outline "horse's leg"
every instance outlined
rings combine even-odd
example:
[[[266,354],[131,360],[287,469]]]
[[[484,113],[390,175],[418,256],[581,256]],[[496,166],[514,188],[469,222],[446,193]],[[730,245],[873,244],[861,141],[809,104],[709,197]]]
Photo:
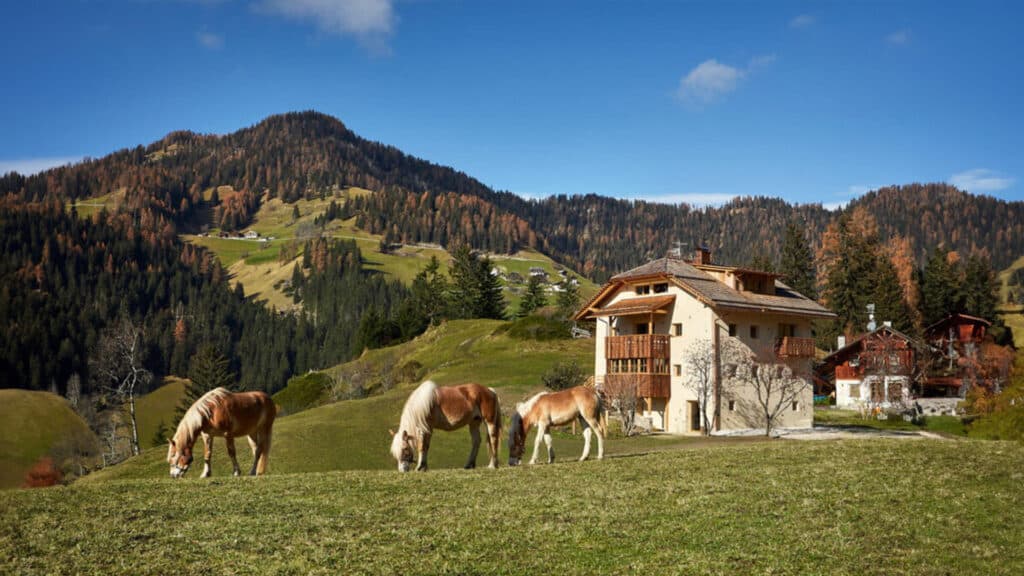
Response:
[[[606,429],[602,420],[602,415],[600,412],[591,419],[587,419],[587,422],[594,431],[596,433],[598,446],[598,452],[597,459],[601,460],[604,456],[604,445],[603,445]]]
[[[472,443],[469,458],[464,468],[467,469],[474,469],[481,440],[479,426],[480,428],[480,421],[473,421],[468,425]]]
[[[427,458],[431,436],[431,433],[426,432],[421,435],[419,450],[417,471],[427,471]]]
[[[233,476],[240,476],[240,470],[237,459],[235,445],[234,441],[234,437],[230,435],[226,435],[225,438],[228,453],[231,459],[233,466]]]
[[[267,470],[272,437],[272,431],[269,429],[259,435],[259,457],[254,460],[255,470],[255,475],[261,475],[265,474]]]
[[[540,444],[546,434],[546,430],[547,426],[542,422],[538,422],[537,427],[537,431],[535,440],[535,444],[532,456],[530,462],[531,465],[536,464],[537,457],[539,450]]]
[[[255,432],[247,437],[253,456],[253,462],[249,474],[251,476],[258,474],[258,463],[262,456],[262,452],[259,440],[258,433]]]
[[[490,460],[489,461],[489,468],[493,469],[497,468],[498,451],[500,444],[500,431],[497,426],[491,423],[487,423],[488,435],[488,444]]]
[[[544,441],[546,445],[548,452],[548,464],[553,464],[555,457],[555,455],[552,444],[552,437],[549,432],[545,431],[544,437]]]
[[[582,454],[579,460],[584,461],[588,459],[590,452],[592,431],[592,427],[581,418],[583,429],[584,445]]]
[[[205,433],[201,433],[204,444],[204,468],[200,478],[208,478],[212,473],[211,464],[213,437],[209,434]]]

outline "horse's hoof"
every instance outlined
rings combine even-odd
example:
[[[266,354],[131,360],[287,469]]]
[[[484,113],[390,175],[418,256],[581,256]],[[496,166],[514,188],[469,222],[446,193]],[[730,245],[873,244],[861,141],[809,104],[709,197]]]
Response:
[[[475,469],[475,463],[465,464],[464,469],[470,470],[468,469]]]

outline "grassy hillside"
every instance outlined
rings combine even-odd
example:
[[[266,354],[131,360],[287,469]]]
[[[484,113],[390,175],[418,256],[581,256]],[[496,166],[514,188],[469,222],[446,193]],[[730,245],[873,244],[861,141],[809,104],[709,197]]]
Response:
[[[185,384],[188,380],[172,376],[165,377],[162,386],[139,398],[136,403],[136,414],[139,431],[139,439],[141,447],[146,448],[150,447],[154,436],[161,422],[169,429],[173,430],[175,410],[184,393]]]
[[[576,361],[588,371],[593,363],[593,340],[521,341],[495,331],[506,323],[476,320],[448,322],[430,331],[414,341],[391,348],[369,351],[359,360],[324,370],[337,381],[344,383],[360,372],[374,375],[363,384],[373,393],[380,385],[381,375],[415,361],[422,367],[414,381],[398,382],[396,388],[368,398],[336,402],[280,418],[275,425],[271,466],[274,473],[364,469],[386,469],[394,466],[388,452],[390,437],[387,429],[397,427],[402,407],[410,391],[423,379],[430,378],[443,385],[476,382],[496,388],[504,411],[508,416],[516,403],[542,388],[540,376],[558,361]],[[166,475],[165,450],[156,448],[122,464],[90,475],[83,481],[94,482],[118,478],[152,478]],[[439,433],[433,440],[430,457],[431,466],[438,468],[462,467],[468,454],[469,436],[465,429],[454,433]],[[567,433],[557,437],[556,452],[560,458],[577,457],[582,449],[582,439]],[[687,443],[681,439],[658,438],[628,443],[610,450],[633,451]],[[216,441],[214,457],[214,473],[231,470],[222,441]],[[478,457],[479,466],[486,465],[486,449]],[[247,453],[239,462],[251,462],[251,455]],[[506,447],[502,446],[502,460],[507,460]]]
[[[997,279],[999,286],[999,297],[1001,316],[1007,325],[1013,332],[1015,341],[1019,346],[1024,340],[1024,306],[1010,301],[1011,293],[1009,282],[1010,277],[1015,271],[1024,267],[1024,257],[1020,257],[1011,266],[999,273]]]
[[[50,455],[58,444],[76,439],[96,452],[99,443],[86,424],[69,406],[63,398],[50,393],[11,389],[0,389],[0,488],[9,488],[21,485],[27,471],[41,456]]]
[[[281,248],[291,242],[304,242],[316,217],[324,214],[332,201],[343,203],[350,197],[366,195],[373,192],[358,188],[348,188],[328,195],[323,199],[301,200],[289,205],[278,198],[265,198],[248,229],[255,230],[264,238],[273,237],[269,242],[231,238],[227,239],[215,237],[217,230],[213,228],[211,236],[183,235],[184,240],[206,247],[214,252],[229,271],[233,281],[242,283],[248,295],[254,295],[279,309],[289,309],[293,304],[281,289],[282,281],[290,280],[297,258],[284,262],[279,261]],[[431,257],[436,257],[443,263],[448,261],[450,255],[437,245],[405,245],[385,255],[379,251],[382,236],[368,233],[355,227],[355,218],[329,222],[323,232],[330,237],[354,240],[363,254],[365,267],[394,277],[408,284],[425,266]],[[544,268],[552,282],[557,281],[556,262],[536,251],[526,250],[513,255],[492,255],[495,266],[508,275],[514,272],[526,279],[531,267]],[[581,277],[581,293],[588,298],[596,292],[598,286]],[[519,305],[519,286],[505,293],[512,310]],[[294,218],[293,210],[297,206],[300,218]]]
[[[645,573],[727,574],[1020,574],[1024,569],[1024,493],[1020,489],[1024,447],[1004,442],[878,441],[770,442],[514,469],[413,473],[343,472],[218,479],[203,482],[156,479],[80,484],[65,488],[0,492],[0,573],[104,573],[108,574],[227,573],[548,574]]]

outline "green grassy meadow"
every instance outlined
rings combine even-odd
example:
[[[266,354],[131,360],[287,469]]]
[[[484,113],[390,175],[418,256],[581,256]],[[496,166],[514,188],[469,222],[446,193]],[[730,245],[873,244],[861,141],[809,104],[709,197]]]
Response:
[[[543,389],[540,377],[557,362],[576,360],[582,367],[593,365],[593,340],[522,341],[495,332],[504,322],[475,320],[447,322],[410,342],[389,348],[369,351],[358,360],[325,370],[333,379],[343,381],[353,370],[379,375],[389,368],[397,368],[414,361],[422,367],[415,380],[400,382],[392,389],[380,393],[380,383],[372,380],[366,384],[370,397],[329,403],[279,418],[275,424],[270,468],[274,473],[393,468],[394,464],[388,452],[390,440],[389,428],[397,428],[402,407],[410,392],[424,379],[432,379],[442,385],[476,382],[496,388],[507,420],[516,403]],[[117,478],[156,478],[167,475],[166,451],[160,446],[117,466],[96,472],[81,480],[88,483]],[[432,442],[429,464],[436,468],[461,468],[465,463],[470,443],[468,431],[462,430],[451,433],[438,433]],[[555,449],[559,458],[578,457],[582,449],[582,438],[567,432],[556,435]],[[222,439],[215,442],[213,461],[214,474],[231,470]],[[669,437],[652,437],[645,441],[644,450],[687,444],[688,440]],[[251,455],[244,443],[239,443],[242,465],[251,464]],[[483,467],[487,462],[486,450],[482,448],[477,461]],[[609,442],[609,450],[635,450],[631,447],[613,448],[616,441]],[[508,459],[503,439],[502,460]],[[140,433],[144,446],[149,437]],[[164,393],[166,386],[153,393]],[[174,405],[164,402],[172,410]]]
[[[0,572],[15,574],[173,574],[530,574],[668,573],[677,574],[1020,574],[1024,569],[1024,490],[1024,447],[1018,444],[973,441],[871,440],[863,441],[741,443],[609,458],[603,461],[467,471],[445,470],[403,474],[390,470],[285,474],[279,469],[267,477],[170,480],[159,478],[83,483],[57,488],[0,492]]]
[[[163,422],[165,428],[172,430],[175,424],[174,416],[177,405],[184,395],[185,385],[189,380],[168,375],[163,381],[162,385],[149,393],[138,398],[136,402],[136,418],[138,427],[140,446],[144,448],[150,447],[154,436],[161,422]]]
[[[1009,279],[1016,269],[1024,268],[1024,257],[1020,257],[1006,269],[998,273],[997,278],[999,289],[1000,315],[1008,327],[1012,330],[1016,343],[1024,342],[1024,305],[1009,302],[1010,291]]]
[[[919,431],[923,430],[955,436],[966,436],[967,432],[963,420],[954,416],[930,416],[925,418],[924,426],[918,425],[895,418],[880,420],[873,418],[862,418],[856,410],[832,409],[819,410],[814,411],[814,424],[818,425],[842,427],[859,427],[883,430],[906,431]]]
[[[94,448],[98,447],[97,441],[85,422],[74,412],[62,397],[46,392],[15,389],[0,389],[0,428],[3,432],[0,436],[0,489],[21,486],[26,473],[40,457],[48,455],[60,442],[70,442],[74,439]]]

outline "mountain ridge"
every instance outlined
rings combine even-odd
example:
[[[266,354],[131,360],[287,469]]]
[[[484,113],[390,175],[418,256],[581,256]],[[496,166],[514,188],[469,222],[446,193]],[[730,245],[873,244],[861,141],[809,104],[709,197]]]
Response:
[[[228,184],[239,193],[218,202],[215,225],[228,230],[246,226],[266,192],[289,203],[350,185],[375,191],[374,195],[356,200],[351,208],[361,228],[399,242],[431,242],[446,246],[465,242],[475,248],[505,254],[532,247],[598,281],[664,253],[678,242],[692,248],[699,244],[710,244],[718,260],[742,264],[759,255],[777,256],[784,224],[795,217],[804,221],[814,247],[830,222],[861,207],[876,218],[883,241],[899,235],[910,239],[919,265],[935,246],[987,256],[1001,269],[1024,252],[1024,203],[967,193],[947,184],[906,184],[879,188],[851,201],[846,207],[831,211],[818,204],[793,204],[781,198],[753,195],[739,196],[721,206],[700,208],[686,204],[667,204],[642,199],[626,200],[594,195],[557,195],[535,201],[490,188],[462,171],[403,153],[398,148],[361,137],[335,117],[307,110],[275,115],[227,135],[206,135],[186,130],[174,131],[145,147],[126,148],[100,158],[26,177],[15,174],[0,176],[0,193],[34,202],[55,197],[66,201],[94,197],[125,188],[127,209],[151,211],[156,226],[181,226],[197,210],[208,207],[202,191]]]

